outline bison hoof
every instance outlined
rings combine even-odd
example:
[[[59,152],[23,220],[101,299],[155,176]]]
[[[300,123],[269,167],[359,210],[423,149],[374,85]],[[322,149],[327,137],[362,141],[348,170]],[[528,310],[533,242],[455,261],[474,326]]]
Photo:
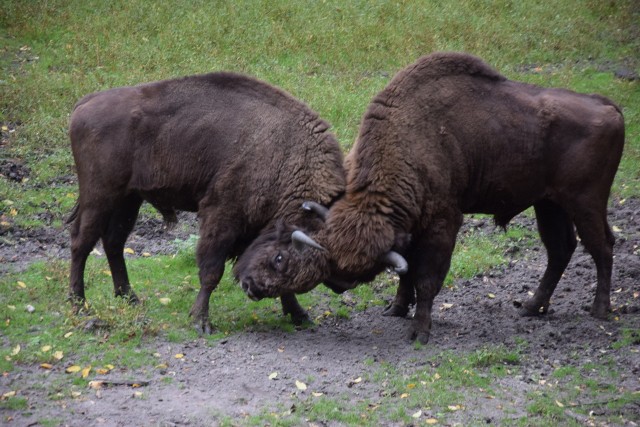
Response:
[[[541,316],[547,313],[549,308],[548,305],[536,305],[524,303],[519,310],[519,315],[522,317],[532,317]]]
[[[430,331],[423,331],[413,330],[410,335],[410,340],[412,341],[416,341],[425,346],[428,342],[430,337]]]
[[[130,293],[119,295],[115,295],[118,297],[122,297],[128,303],[132,305],[137,305],[140,303],[140,299],[137,296],[133,291],[128,292]]]
[[[306,312],[301,312],[303,313],[291,313],[291,319],[292,323],[296,326],[312,326],[315,324]]]
[[[608,320],[609,315],[610,311],[611,311],[609,307],[603,306],[597,306],[594,304],[591,308],[590,313],[594,318],[604,320]]]
[[[409,311],[408,307],[399,305],[394,303],[392,303],[384,309],[382,314],[383,316],[394,317],[406,317]]]
[[[214,330],[213,326],[209,320],[202,320],[204,321],[199,321],[194,324],[194,327],[199,336],[210,335],[212,334]]]

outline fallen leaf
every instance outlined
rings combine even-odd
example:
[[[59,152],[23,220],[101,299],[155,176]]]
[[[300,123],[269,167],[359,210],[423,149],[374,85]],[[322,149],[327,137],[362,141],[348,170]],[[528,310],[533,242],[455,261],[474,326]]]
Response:
[[[50,345],[46,345],[41,348],[41,350],[44,354],[45,353],[50,351],[52,347]]]
[[[72,397],[76,398],[81,396],[82,393],[77,391],[72,391],[71,393]]]
[[[53,357],[57,360],[61,360],[64,356],[62,351],[55,351],[53,355]]]
[[[104,368],[98,368],[97,370],[96,368],[96,373],[100,375],[105,375],[109,373],[109,370]]]
[[[149,257],[152,255],[148,252],[143,252],[142,255],[144,257]]]
[[[184,358],[184,354],[180,353],[179,353],[174,356],[176,359],[180,359]]]
[[[442,310],[446,310],[452,307],[454,305],[450,303],[443,303],[440,309]]]
[[[360,377],[357,378],[353,380],[354,381],[352,382],[356,384],[361,382],[362,380],[362,378]]]
[[[158,369],[167,369],[168,367],[168,365],[164,363],[162,363],[155,366]]]
[[[13,397],[16,395],[16,391],[9,391],[11,392],[4,393],[2,396],[3,399],[5,399]]]
[[[304,383],[300,381],[296,380],[295,383],[295,384],[298,390],[305,391],[307,389],[307,385]]]
[[[44,363],[40,364],[40,367],[44,369],[52,369],[53,366],[51,364],[47,363]]]
[[[413,414],[412,415],[413,418],[417,419],[421,417],[422,416],[422,412],[423,411],[419,410]]]
[[[17,281],[17,285],[21,288],[25,288],[27,287],[25,283],[21,281]]]
[[[82,368],[80,366],[76,365],[72,365],[66,368],[66,370],[67,373],[75,373],[81,371]]]
[[[17,308],[16,307],[12,305],[7,305],[8,308],[13,311]]]
[[[12,355],[10,356],[15,356],[21,351],[21,347],[18,343],[12,350],[10,354]]]
[[[101,389],[103,386],[103,381],[99,381],[95,380],[94,381],[90,381],[88,385],[89,385],[90,388],[95,389]]]
[[[124,251],[123,252],[127,254],[135,254],[135,251],[133,249],[129,248],[124,248]]]
[[[83,378],[87,378],[92,368],[91,366],[88,366],[81,370],[82,379]]]
[[[274,372],[272,373],[267,377],[271,380],[273,380],[277,378],[278,374],[277,372]]]
[[[437,380],[441,378],[441,376],[437,373],[434,374],[434,379]]]
[[[634,299],[636,299],[640,296],[640,292],[634,292],[633,295]]]
[[[8,126],[4,125],[2,127],[2,131],[7,131],[9,130]]]
[[[64,338],[68,338],[73,335],[73,332],[67,332],[64,336]]]
[[[416,386],[416,384],[414,383],[410,383],[407,385],[407,389],[410,390],[415,388]]]
[[[556,403],[558,407],[563,408],[564,406],[565,405],[560,402],[561,401],[555,400],[555,404]]]
[[[613,231],[616,232],[621,232],[622,230],[618,227],[614,225],[612,228]]]
[[[280,347],[276,350],[281,353],[284,352],[285,348],[284,350],[284,347]]]
[[[407,398],[409,397],[409,393],[402,393],[400,396],[401,399]]]
[[[425,419],[425,423],[431,425],[438,423],[438,420],[434,418],[430,418],[426,420]]]
[[[495,298],[495,294],[491,293],[487,293],[489,294],[487,296],[492,299]]]
[[[134,397],[135,397],[139,398],[143,396],[143,393],[138,391],[134,392]]]
[[[111,370],[112,370],[116,367],[114,365],[108,364],[103,366],[105,367],[104,368]]]
[[[312,392],[312,395],[315,397],[319,397],[324,395],[324,393],[320,392]]]
[[[159,302],[163,305],[168,305],[171,301],[171,299],[167,297],[162,297],[164,298],[159,298]]]
[[[102,273],[106,275],[111,277],[112,275],[111,271],[109,270],[103,270]]]
[[[448,409],[452,411],[456,411],[461,409],[461,406],[459,405],[450,405],[449,404]]]

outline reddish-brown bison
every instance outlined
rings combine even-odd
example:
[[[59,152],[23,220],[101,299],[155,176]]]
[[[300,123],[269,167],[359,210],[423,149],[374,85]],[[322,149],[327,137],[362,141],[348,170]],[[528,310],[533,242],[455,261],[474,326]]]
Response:
[[[605,318],[610,310],[610,286],[614,238],[607,222],[607,199],[623,151],[624,125],[620,109],[603,96],[578,94],[564,89],[549,89],[508,80],[479,59],[460,53],[437,53],[422,58],[398,73],[386,88],[373,99],[361,123],[358,140],[345,161],[347,172],[347,192],[327,211],[317,204],[306,205],[326,218],[324,229],[308,232],[313,241],[299,231],[281,234],[279,241],[256,242],[248,250],[238,277],[255,294],[268,295],[309,289],[309,282],[322,282],[339,292],[371,279],[385,267],[380,257],[393,249],[405,256],[409,269],[401,278],[396,297],[383,314],[404,317],[413,303],[417,304],[410,336],[426,344],[430,334],[432,304],[447,274],[458,231],[465,213],[492,213],[497,224],[505,227],[514,216],[531,206],[535,209],[539,233],[548,253],[548,264],[535,295],[523,305],[522,315],[537,315],[547,311],[551,296],[576,247],[575,227],[597,268],[597,290],[591,313],[598,318]],[[286,268],[270,270],[267,261],[280,253]],[[314,246],[297,252],[290,250],[293,243],[307,241]],[[401,258],[395,257],[398,271],[407,269]]]
[[[226,260],[238,257],[257,236],[275,232],[279,222],[314,230],[322,225],[322,221],[299,208],[304,199],[328,205],[344,192],[345,182],[341,150],[327,123],[305,105],[281,90],[249,77],[230,73],[212,73],[115,89],[88,95],[77,103],[70,119],[70,138],[78,175],[79,197],[71,217],[71,253],[70,294],[78,308],[85,300],[83,275],[87,258],[98,239],[102,241],[111,271],[116,295],[126,297],[135,302],[137,298],[130,285],[123,256],[125,242],[134,225],[142,202],[147,201],[159,211],[168,222],[176,222],[175,210],[198,211],[200,234],[197,250],[197,259],[201,287],[191,311],[199,331],[209,333],[212,327],[209,321],[209,300],[223,273]],[[307,315],[292,292],[281,293],[283,311],[297,323],[307,320]]]

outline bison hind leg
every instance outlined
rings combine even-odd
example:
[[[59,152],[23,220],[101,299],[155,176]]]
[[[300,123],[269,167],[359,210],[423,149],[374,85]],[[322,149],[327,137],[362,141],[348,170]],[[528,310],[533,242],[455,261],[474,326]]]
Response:
[[[577,244],[576,236],[573,223],[565,210],[556,203],[547,200],[536,203],[534,206],[540,237],[547,251],[548,259],[547,268],[533,297],[524,303],[520,312],[521,316],[536,316],[547,313],[552,295],[574,252]]]
[[[296,294],[286,294],[281,296],[281,301],[283,313],[285,315],[291,315],[291,319],[293,324],[297,326],[310,325],[314,325],[312,320],[304,309],[299,303],[295,295]]]
[[[108,224],[102,235],[103,246],[105,251],[112,275],[114,286],[114,292],[116,297],[123,297],[133,304],[140,302],[138,298],[131,288],[125,263],[123,251],[126,241],[136,222],[139,210],[142,203],[142,198],[137,195],[132,194],[120,202],[109,218]]]

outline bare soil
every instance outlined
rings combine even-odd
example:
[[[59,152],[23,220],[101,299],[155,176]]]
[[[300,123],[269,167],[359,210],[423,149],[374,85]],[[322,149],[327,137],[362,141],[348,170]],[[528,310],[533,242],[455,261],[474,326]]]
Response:
[[[202,339],[176,344],[159,338],[145,344],[169,363],[166,369],[127,370],[121,378],[144,385],[136,389],[125,384],[94,390],[88,388],[75,398],[53,399],[46,385],[65,375],[61,370],[44,373],[36,366],[19,366],[17,370],[0,378],[0,394],[17,389],[28,399],[28,410],[0,410],[0,418],[9,425],[40,425],[39,420],[56,420],[62,425],[76,426],[183,425],[217,425],[224,415],[235,423],[264,411],[279,413],[296,410],[320,393],[329,398],[377,402],[385,395],[385,383],[369,380],[385,361],[407,375],[429,364],[444,351],[461,354],[497,345],[522,351],[520,362],[507,377],[499,379],[493,397],[479,391],[467,393],[464,409],[450,413],[439,423],[449,425],[507,424],[526,415],[531,392],[544,391],[554,380],[550,375],[560,366],[584,367],[593,364],[611,367],[620,374],[612,381],[619,391],[640,391],[640,297],[640,200],[612,201],[609,218],[616,236],[612,297],[614,312],[610,321],[595,320],[586,310],[594,300],[596,275],[590,256],[579,246],[553,297],[551,313],[539,318],[520,318],[516,306],[536,287],[546,265],[546,254],[540,242],[525,242],[508,250],[509,264],[468,280],[457,281],[452,289],[444,289],[436,299],[432,337],[428,345],[418,350],[407,340],[409,319],[381,317],[382,307],[372,307],[362,311],[351,310],[350,319],[328,319],[312,328],[286,332],[261,328],[212,343]],[[0,273],[21,268],[36,259],[68,257],[68,234],[65,230],[45,228],[31,231],[10,230],[0,237]],[[128,243],[136,252],[175,252],[174,239],[197,233],[194,216],[181,215],[182,227],[170,233],[162,229],[159,219],[141,219]],[[580,415],[567,406],[565,414],[583,425],[602,425],[609,416],[622,415],[622,425],[640,424],[640,400],[612,412],[606,405],[618,395],[605,393],[598,402],[576,402],[591,410],[591,417]],[[489,221],[467,220],[463,233],[472,228],[487,233],[499,233]],[[623,329],[636,331],[636,343],[617,349],[614,344],[622,339]],[[535,230],[535,219],[520,216],[515,221]],[[308,390],[296,389],[295,380],[306,382]],[[312,317],[322,316],[321,307],[312,308]],[[436,415],[424,408],[422,418]],[[108,380],[117,380],[118,373],[110,373]],[[179,352],[185,355],[181,360],[172,357]],[[268,378],[273,371],[279,373],[276,379]],[[338,425],[332,422],[314,425]],[[348,292],[342,299],[348,303]]]

